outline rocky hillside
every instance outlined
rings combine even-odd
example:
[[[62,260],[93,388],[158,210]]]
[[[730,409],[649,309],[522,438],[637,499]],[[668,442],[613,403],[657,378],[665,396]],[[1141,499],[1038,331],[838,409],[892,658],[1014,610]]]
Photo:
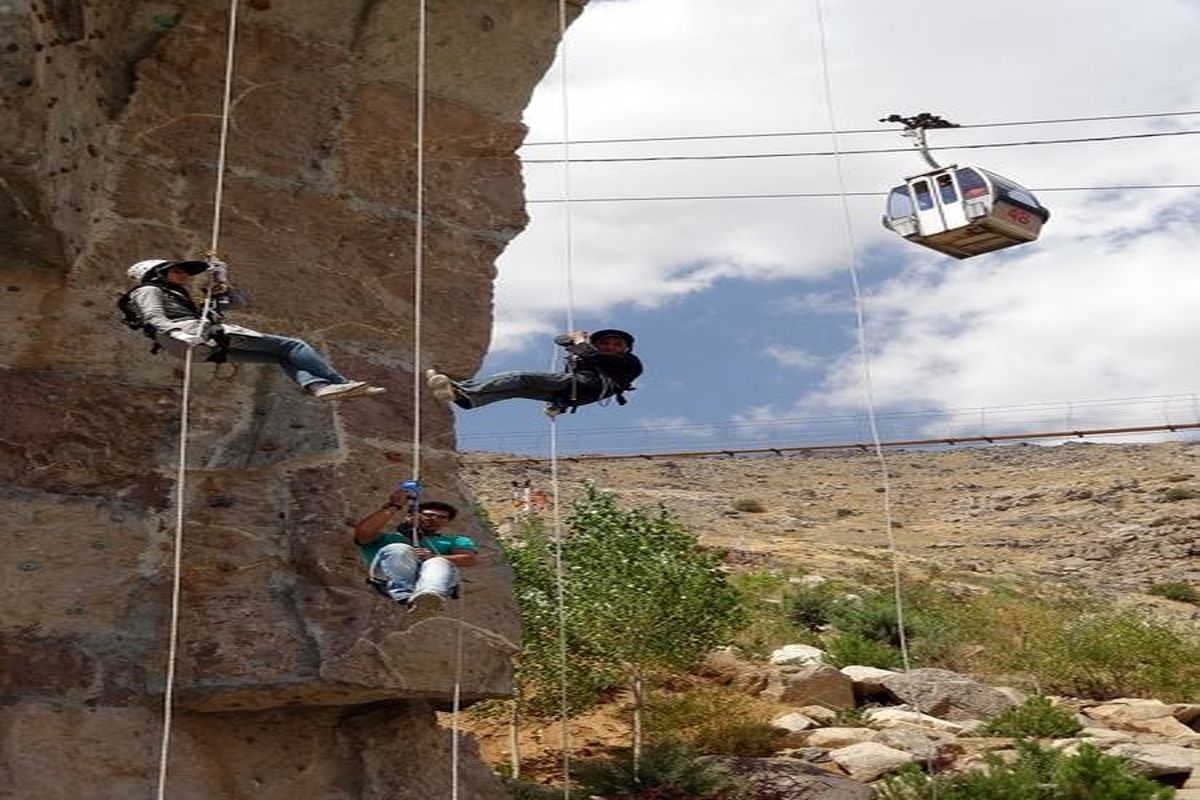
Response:
[[[986,586],[993,579],[1035,590],[1064,585],[1105,593],[1183,622],[1200,620],[1198,607],[1145,595],[1152,585],[1173,580],[1200,588],[1200,472],[1195,444],[1130,445],[1077,443],[1058,447],[1022,446],[886,454],[887,491],[878,459],[868,453],[741,458],[563,461],[559,476],[564,506],[588,484],[616,492],[627,504],[667,507],[709,544],[727,550],[733,572],[779,567],[784,573],[809,573],[790,580],[810,587],[833,577],[877,585],[891,578],[885,502],[906,576],[936,578],[932,585],[962,582]],[[756,660],[734,651],[714,651],[693,675],[675,677],[660,698],[658,709],[671,708],[670,696],[708,699],[713,717],[753,719],[775,729],[775,744],[755,757],[710,757],[752,782],[751,798],[805,797],[814,800],[869,800],[882,779],[909,763],[932,773],[951,774],[982,767],[989,752],[1009,761],[1017,757],[1012,738],[987,732],[982,722],[1028,698],[1018,689],[992,686],[943,669],[918,669],[906,674],[860,666],[833,667],[822,649],[794,644]],[[1073,754],[1086,744],[1128,760],[1137,773],[1178,790],[1179,800],[1200,798],[1200,704],[1107,696],[1111,699],[1057,697],[1051,702],[1074,729],[1053,747]],[[550,508],[537,509],[552,487],[549,465],[496,454],[468,457],[463,476],[504,533],[524,513],[553,518]],[[629,698],[621,698],[570,722],[575,757],[599,756],[610,746],[629,744]],[[561,749],[557,721],[528,720],[518,736],[527,778],[555,781]],[[502,719],[472,721],[486,760],[503,765],[511,755],[509,732]]]
[[[1139,592],[1160,581],[1184,581],[1200,586],[1200,446],[1190,443],[1146,444],[1074,443],[1056,447],[1024,445],[930,452],[898,451],[885,453],[895,540],[906,564],[914,568],[1067,581],[1104,591]],[[888,548],[881,467],[872,453],[848,453],[740,458],[566,461],[559,464],[565,502],[587,482],[615,492],[631,504],[668,507],[708,543],[729,548],[734,562],[794,567],[827,575],[847,574],[877,564]],[[464,477],[496,521],[505,521],[517,511],[511,500],[528,481],[533,491],[552,489],[549,464],[511,460],[512,456],[480,455],[467,458]]]

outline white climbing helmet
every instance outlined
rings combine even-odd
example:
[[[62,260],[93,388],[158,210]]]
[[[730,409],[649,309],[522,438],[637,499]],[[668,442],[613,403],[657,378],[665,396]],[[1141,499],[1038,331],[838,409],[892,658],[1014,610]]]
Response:
[[[192,275],[199,274],[209,268],[209,263],[202,261],[173,261],[161,259],[152,259],[136,262],[127,269],[127,274],[130,279],[140,283],[164,271],[168,266],[179,266],[184,268]]]

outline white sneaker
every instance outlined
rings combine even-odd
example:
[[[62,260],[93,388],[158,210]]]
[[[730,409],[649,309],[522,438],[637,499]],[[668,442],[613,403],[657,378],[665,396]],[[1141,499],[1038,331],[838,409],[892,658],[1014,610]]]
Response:
[[[450,403],[454,402],[456,396],[453,381],[447,376],[433,369],[429,369],[426,373],[427,384],[435,397],[442,402]]]
[[[326,400],[341,399],[364,393],[366,389],[371,388],[365,381],[350,381],[345,383],[325,383],[311,390],[312,396]]]

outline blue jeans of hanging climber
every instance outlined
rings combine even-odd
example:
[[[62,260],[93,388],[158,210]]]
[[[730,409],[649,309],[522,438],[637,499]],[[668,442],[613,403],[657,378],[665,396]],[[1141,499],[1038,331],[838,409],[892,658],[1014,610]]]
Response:
[[[265,334],[252,336],[233,333],[229,336],[230,344],[226,357],[229,362],[250,363],[278,363],[287,376],[302,387],[318,382],[334,384],[343,384],[349,381],[329,364],[309,345],[301,339]]]
[[[370,575],[384,577],[388,580],[387,592],[393,599],[402,602],[418,594],[432,592],[447,598],[454,594],[459,582],[459,569],[445,557],[436,556],[420,561],[412,545],[395,543],[385,546],[378,552],[370,567]]]
[[[573,377],[571,373],[551,373],[512,371],[455,382],[455,388],[467,407],[479,407],[500,401],[519,398],[548,402],[567,401],[574,391],[579,402],[594,402],[602,393],[600,381],[593,373],[579,372]]]

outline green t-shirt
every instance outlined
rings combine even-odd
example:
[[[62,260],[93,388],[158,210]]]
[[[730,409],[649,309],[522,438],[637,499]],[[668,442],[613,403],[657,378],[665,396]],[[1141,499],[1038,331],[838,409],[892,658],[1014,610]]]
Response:
[[[450,534],[442,534],[431,536],[422,534],[420,540],[420,546],[434,551],[439,555],[449,555],[454,551],[468,550],[474,553],[477,549],[476,545],[472,539],[466,536]],[[368,564],[372,563],[380,549],[387,545],[397,543],[412,544],[412,538],[408,530],[398,530],[382,534],[368,544],[358,544],[361,553]]]

